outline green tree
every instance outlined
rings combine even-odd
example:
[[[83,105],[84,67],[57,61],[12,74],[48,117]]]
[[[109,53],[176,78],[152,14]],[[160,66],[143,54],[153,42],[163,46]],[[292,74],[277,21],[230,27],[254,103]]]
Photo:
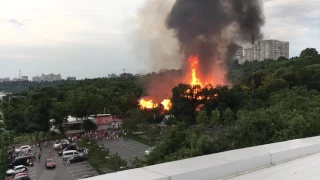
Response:
[[[196,118],[198,124],[202,124],[201,123],[205,124],[209,124],[209,117],[208,117],[206,112],[205,111],[202,111],[198,112],[197,116],[197,120]]]
[[[223,121],[227,124],[229,125],[234,123],[234,119],[232,110],[229,108],[227,108],[223,113]]]
[[[315,56],[318,55],[318,51],[314,48],[308,48],[304,50],[303,50],[300,55],[300,58],[311,56]]]

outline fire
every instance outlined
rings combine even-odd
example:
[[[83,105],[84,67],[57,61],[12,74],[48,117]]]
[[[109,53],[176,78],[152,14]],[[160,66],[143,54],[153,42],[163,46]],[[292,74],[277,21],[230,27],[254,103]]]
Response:
[[[190,64],[191,74],[191,83],[189,83],[193,86],[198,85],[202,86],[202,82],[200,80],[197,76],[197,74],[199,67],[198,68],[199,61],[198,56],[190,56],[188,60]]]
[[[151,100],[147,100],[141,99],[139,103],[139,104],[141,107],[141,109],[152,109],[158,107],[158,104],[157,103],[153,103],[153,101]]]
[[[159,107],[159,105],[158,103],[154,103],[153,100],[149,100],[141,99],[139,102],[139,104],[142,110],[143,109],[153,109]],[[160,104],[162,104],[164,108],[164,110],[170,111],[169,110],[171,109],[172,105],[171,100],[169,99],[164,99]]]
[[[165,110],[169,111],[171,109],[172,105],[171,100],[169,99],[164,99],[161,103],[164,107]]]

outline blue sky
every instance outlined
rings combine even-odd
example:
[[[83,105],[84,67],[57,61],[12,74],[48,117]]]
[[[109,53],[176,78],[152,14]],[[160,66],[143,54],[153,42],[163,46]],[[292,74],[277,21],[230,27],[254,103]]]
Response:
[[[121,73],[123,68],[127,68],[130,73],[144,73],[150,71],[147,65],[138,59],[143,57],[137,55],[137,43],[132,41],[137,22],[136,15],[147,0],[73,0],[8,0],[0,6],[0,77],[17,77],[20,68],[22,74],[30,77],[44,73],[60,73],[62,77],[73,76],[80,78],[90,78],[107,76],[108,73]],[[314,0],[270,0],[265,3],[265,13],[267,22],[264,28],[265,39],[278,39],[290,42],[290,56],[297,56],[305,47],[314,47],[320,50],[320,12],[320,1]],[[172,0],[160,0],[164,2],[172,2]]]

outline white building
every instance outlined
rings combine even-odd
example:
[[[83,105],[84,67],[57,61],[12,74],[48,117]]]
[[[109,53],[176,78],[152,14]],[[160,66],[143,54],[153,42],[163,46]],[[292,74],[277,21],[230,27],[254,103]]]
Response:
[[[41,80],[39,76],[34,76],[32,79],[33,82],[40,82]]]
[[[21,81],[28,81],[28,76],[22,76],[21,79]]]
[[[256,60],[258,61],[262,61],[266,59],[271,59],[276,60],[281,57],[289,58],[289,42],[285,42],[277,40],[262,40],[264,41],[259,41],[255,44],[254,44],[252,48],[248,48],[244,50],[244,60],[247,61],[252,61]]]
[[[10,78],[8,77],[4,78],[0,78],[0,83],[7,82],[11,81],[10,80]]]
[[[40,76],[37,76],[33,77],[33,81],[36,82],[50,82],[63,80],[62,79],[60,74],[56,75],[52,73],[47,75],[43,74],[39,77]]]

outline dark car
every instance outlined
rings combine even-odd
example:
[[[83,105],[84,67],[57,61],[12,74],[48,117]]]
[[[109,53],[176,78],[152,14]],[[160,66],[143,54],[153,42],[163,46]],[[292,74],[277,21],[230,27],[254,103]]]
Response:
[[[62,150],[59,150],[58,155],[61,156],[62,156],[63,152],[64,151],[73,150],[77,150],[77,149],[76,145],[68,145],[67,147]]]
[[[70,160],[70,163],[82,162],[87,160],[87,158],[88,157],[84,156],[77,155],[75,156],[70,157],[69,162]]]
[[[27,173],[19,173],[15,175],[13,179],[14,180],[31,180]]]
[[[56,167],[56,163],[54,159],[50,158],[49,157],[46,161],[46,167],[47,169],[51,168],[55,168]]]
[[[33,165],[32,161],[32,157],[30,156],[18,156],[20,157],[16,157],[8,166],[8,168],[12,169],[15,166],[22,165],[27,166],[31,166]]]
[[[62,150],[69,146],[69,144],[62,144],[58,146],[57,149],[58,150]]]

